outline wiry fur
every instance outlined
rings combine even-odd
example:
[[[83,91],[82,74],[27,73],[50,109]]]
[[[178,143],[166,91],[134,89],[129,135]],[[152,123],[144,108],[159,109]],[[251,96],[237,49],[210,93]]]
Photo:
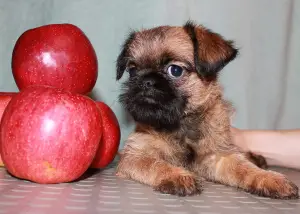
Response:
[[[268,197],[285,199],[298,197],[298,187],[281,174],[259,168],[261,157],[244,153],[232,143],[230,128],[230,118],[233,112],[232,105],[223,98],[222,88],[217,79],[219,71],[237,56],[238,51],[233,45],[233,41],[228,41],[219,35],[201,26],[188,22],[184,27],[163,26],[132,33],[129,39],[125,42],[117,63],[117,79],[121,78],[127,68],[132,75],[124,85],[123,92],[120,96],[120,100],[126,110],[132,115],[136,122],[136,129],[129,137],[121,154],[117,169],[117,176],[135,180],[151,186],[158,191],[182,196],[196,194],[202,192],[202,183],[204,179],[240,188],[246,191]],[[186,72],[180,79],[171,79],[166,73],[166,68],[171,64],[176,64],[184,67]],[[129,70],[133,65],[136,70]],[[150,85],[146,85],[147,81],[150,81]]]

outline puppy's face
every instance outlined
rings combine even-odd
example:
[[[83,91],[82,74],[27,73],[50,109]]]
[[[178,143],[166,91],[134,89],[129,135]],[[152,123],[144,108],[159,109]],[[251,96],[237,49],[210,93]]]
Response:
[[[128,72],[129,78],[124,84],[123,92],[120,96],[120,101],[136,122],[151,126],[157,129],[173,130],[180,127],[180,121],[184,114],[203,108],[206,105],[219,95],[216,78],[218,73],[225,65],[236,57],[237,51],[233,46],[231,41],[227,41],[219,35],[208,30],[201,26],[197,26],[188,21],[183,27],[167,26],[162,26],[137,32],[132,32],[124,44],[117,61],[117,81],[121,78],[125,72]]]

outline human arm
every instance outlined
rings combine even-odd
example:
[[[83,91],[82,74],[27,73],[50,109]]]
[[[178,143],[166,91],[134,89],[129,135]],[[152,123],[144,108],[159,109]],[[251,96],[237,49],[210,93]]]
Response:
[[[268,165],[275,166],[287,167],[291,168],[300,169],[300,129],[288,130],[243,130],[232,127],[233,139],[234,143],[245,151],[249,151],[263,156],[267,159]]]

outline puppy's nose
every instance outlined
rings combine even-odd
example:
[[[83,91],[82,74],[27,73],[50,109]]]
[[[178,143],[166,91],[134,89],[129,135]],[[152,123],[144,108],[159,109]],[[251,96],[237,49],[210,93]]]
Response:
[[[156,81],[152,78],[146,78],[143,82],[143,86],[147,88],[154,86],[154,85]]]

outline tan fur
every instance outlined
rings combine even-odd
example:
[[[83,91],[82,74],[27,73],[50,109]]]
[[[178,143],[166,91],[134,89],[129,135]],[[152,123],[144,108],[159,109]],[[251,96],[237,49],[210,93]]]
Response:
[[[193,61],[193,54],[192,50],[193,48],[192,44],[188,41],[188,37],[182,28],[169,28],[159,27],[154,30],[145,30],[137,33],[134,41],[130,47],[130,51],[133,59],[136,61],[143,61],[144,57],[152,61],[155,59],[160,59],[162,54],[166,51],[172,52],[176,52],[179,58],[183,58],[191,62]],[[168,37],[170,39],[164,39]]]
[[[185,138],[185,145],[192,149],[196,154],[194,162],[188,165],[185,160],[188,153],[181,143],[175,142],[178,132],[165,133],[156,131],[151,127],[136,123],[136,129],[128,138],[121,155],[117,170],[117,175],[124,178],[132,179],[151,186],[156,190],[166,193],[182,195],[189,195],[201,193],[202,179],[208,180],[236,187],[264,196],[276,198],[298,198],[298,188],[283,175],[262,169],[249,160],[249,156],[241,151],[232,143],[230,129],[230,120],[234,110],[231,104],[223,98],[223,90],[218,81],[207,82],[199,77],[195,71],[185,75],[182,81],[178,83],[179,89],[189,95],[188,104],[185,110],[185,114],[196,112],[201,108],[201,123],[196,128],[203,135],[197,143]],[[130,55],[136,66],[143,65],[160,60],[165,52],[171,53],[183,63],[188,62],[194,65],[193,50],[193,45],[183,28],[164,26],[138,32],[129,48]],[[199,26],[196,31],[199,44],[199,53],[202,60],[211,63],[219,61],[231,55],[231,50],[228,44],[220,36]]]
[[[225,58],[231,54],[231,49],[228,43],[224,40],[219,35],[208,30],[204,27],[202,26],[197,28],[196,32],[198,37],[199,45],[199,50],[200,58],[207,62],[212,63],[216,62],[222,59],[223,58]]]

